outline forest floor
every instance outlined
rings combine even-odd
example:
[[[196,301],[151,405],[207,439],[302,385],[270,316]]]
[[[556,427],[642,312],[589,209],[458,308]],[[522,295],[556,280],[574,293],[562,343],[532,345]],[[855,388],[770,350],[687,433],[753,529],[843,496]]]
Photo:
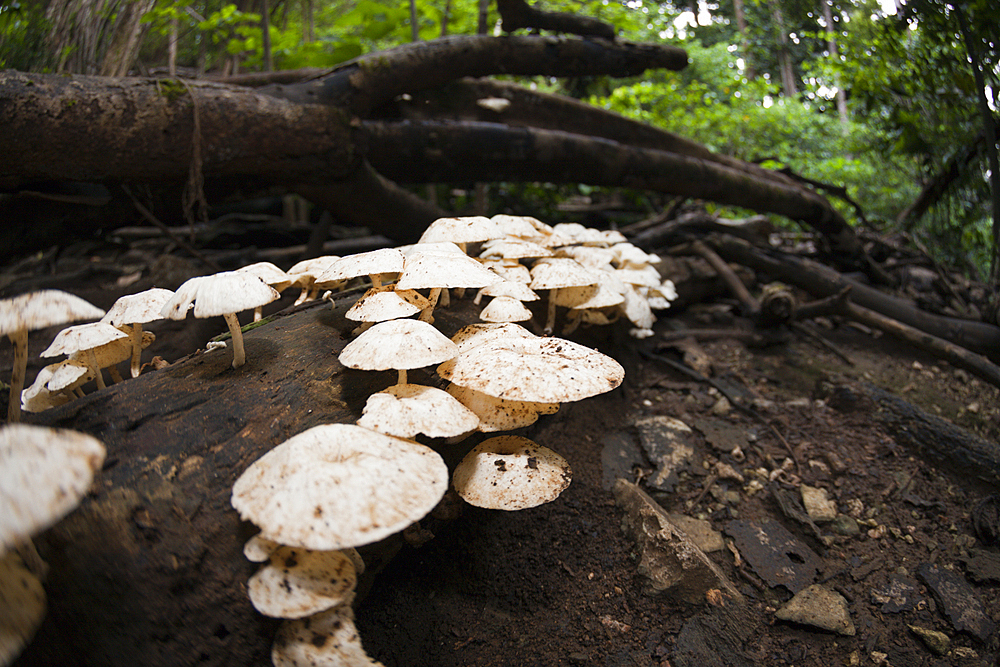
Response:
[[[610,393],[564,406],[523,433],[566,457],[573,469],[573,483],[554,502],[517,513],[469,508],[420,547],[405,546],[356,605],[358,629],[368,653],[388,667],[604,665],[610,666],[863,665],[993,665],[998,655],[995,625],[1000,619],[1000,552],[978,541],[970,519],[973,507],[996,489],[960,470],[945,469],[919,458],[880,428],[864,403],[838,403],[817,389],[845,381],[870,382],[995,443],[1000,435],[1000,400],[997,389],[899,343],[846,325],[822,332],[854,365],[801,338],[767,348],[749,349],[734,337],[701,344],[706,369],[754,400],[757,417],[728,405],[713,388],[638,354],[637,348],[655,349],[657,336],[639,343],[616,331],[583,336],[626,366],[626,383]],[[675,417],[691,427],[691,452],[659,490],[646,488],[665,510],[705,520],[728,546],[707,554],[746,599],[743,605],[725,596],[690,604],[647,594],[635,542],[621,530],[623,514],[610,489],[617,476],[647,484],[655,474],[642,450],[639,424],[652,417]],[[776,613],[804,583],[819,583],[844,598],[855,634],[845,635],[775,618]],[[120,276],[92,271],[49,280],[45,286],[66,288],[106,308],[119,293],[138,291]],[[801,485],[825,489],[836,505],[838,518],[814,529],[784,513],[776,498],[798,497]],[[167,339],[163,333],[152,352],[169,360],[179,358],[218,333],[205,321],[189,319]],[[656,332],[713,320],[709,309],[662,314]],[[40,365],[36,355],[48,342],[33,337],[28,383]],[[932,646],[914,628],[940,632],[947,645]],[[10,347],[3,346],[0,373],[8,374]],[[767,538],[792,540],[768,553]],[[792,570],[797,584],[781,578]]]

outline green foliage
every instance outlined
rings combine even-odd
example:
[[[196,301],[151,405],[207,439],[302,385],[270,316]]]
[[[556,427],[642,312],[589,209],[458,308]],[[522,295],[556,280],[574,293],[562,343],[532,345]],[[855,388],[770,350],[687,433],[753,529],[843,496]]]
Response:
[[[46,71],[56,63],[45,47],[45,41],[51,27],[45,16],[45,3],[31,0],[17,1],[0,0],[0,69],[15,69],[25,71]]]

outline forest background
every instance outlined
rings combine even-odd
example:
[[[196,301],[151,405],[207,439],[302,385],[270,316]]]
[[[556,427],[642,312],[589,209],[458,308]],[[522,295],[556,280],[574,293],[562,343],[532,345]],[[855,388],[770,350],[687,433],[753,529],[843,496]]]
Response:
[[[652,2],[647,0],[548,0],[541,8],[595,17],[616,27],[621,40],[672,43],[687,50],[691,64],[681,72],[653,70],[628,80],[605,77],[519,79],[535,89],[567,95],[680,134],[725,154],[796,174],[819,184],[849,220],[923,245],[938,259],[967,271],[971,278],[998,285],[997,160],[996,130],[1000,73],[1000,8],[991,0],[948,2],[941,0],[743,0]],[[224,75],[311,67],[326,68],[366,53],[449,34],[501,33],[496,6],[484,0],[412,0],[408,3],[371,0],[25,0],[0,0],[0,69],[109,75]],[[549,222],[559,221],[558,202],[622,200],[626,208],[655,212],[669,205],[669,199],[644,192],[605,192],[589,186],[498,184],[488,192],[495,205],[505,199],[532,200]],[[440,194],[457,213],[473,206],[470,191],[444,186]],[[723,216],[740,217],[746,211],[708,206]]]

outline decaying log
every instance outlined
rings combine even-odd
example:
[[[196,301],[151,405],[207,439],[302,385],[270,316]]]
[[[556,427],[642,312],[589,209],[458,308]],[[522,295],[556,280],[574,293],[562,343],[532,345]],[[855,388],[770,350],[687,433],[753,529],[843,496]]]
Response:
[[[966,476],[970,475],[993,484],[1000,480],[1000,446],[921,409],[895,395],[867,383],[853,383],[827,387],[830,405],[841,411],[863,410],[902,444],[913,449],[920,455]]]
[[[231,369],[231,349],[196,354],[168,367],[94,393],[59,408],[27,417],[25,421],[80,430],[103,440],[108,450],[106,464],[80,508],[36,540],[39,551],[51,567],[46,586],[49,598],[48,617],[17,665],[75,667],[106,665],[164,667],[183,665],[267,665],[276,622],[255,612],[247,598],[246,583],[257,567],[242,556],[242,543],[257,531],[230,507],[231,484],[254,460],[287,438],[317,424],[356,421],[369,395],[396,382],[396,372],[366,372],[344,369],[336,360],[354,325],[342,316],[354,298],[341,299],[335,312],[325,303],[301,309],[245,333],[246,365]],[[437,310],[435,316],[448,334],[469,319],[471,311]]]
[[[846,287],[850,287],[850,299],[857,305],[964,348],[976,354],[983,355],[995,363],[1000,362],[1000,327],[976,321],[940,316],[922,311],[906,301],[853,280],[828,267],[808,259],[769,250],[761,250],[731,236],[720,235],[710,238],[711,245],[727,261],[736,262],[769,276],[796,286],[819,298],[836,295]]]

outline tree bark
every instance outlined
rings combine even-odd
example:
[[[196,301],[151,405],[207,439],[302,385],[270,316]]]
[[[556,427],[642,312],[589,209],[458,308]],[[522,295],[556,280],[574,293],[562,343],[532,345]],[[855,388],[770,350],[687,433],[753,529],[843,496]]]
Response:
[[[775,213],[807,223],[827,237],[838,251],[857,256],[861,245],[851,229],[823,198],[811,191],[776,181],[757,179],[747,173],[715,162],[655,149],[638,148],[602,138],[526,127],[515,128],[493,123],[448,123],[428,121],[419,124],[365,121],[360,124],[359,147],[377,170],[392,179],[411,183],[498,180],[566,182],[645,189],[700,198]]]
[[[195,113],[189,90],[197,97],[203,174],[220,179],[234,178],[265,183],[320,182],[345,178],[361,163],[351,148],[349,119],[338,109],[315,105],[301,105],[221,84],[190,82],[186,87],[175,80],[118,79],[78,76],[74,77],[0,72],[0,113],[6,121],[0,137],[0,154],[7,156],[0,164],[0,189],[12,190],[36,181],[71,180],[94,182],[181,182],[187,178],[192,153]]]
[[[27,422],[82,430],[105,442],[108,452],[105,466],[79,509],[35,540],[41,555],[51,567],[47,581],[48,613],[36,637],[19,660],[19,667],[174,666],[268,665],[277,621],[258,614],[246,594],[246,582],[258,567],[244,558],[241,547],[257,530],[240,519],[229,503],[234,480],[256,459],[291,436],[321,423],[354,423],[370,394],[396,382],[396,372],[365,372],[342,368],[337,359],[354,325],[342,316],[358,293],[340,299],[334,312],[324,301],[280,317],[245,334],[246,365],[231,369],[231,350],[199,352],[164,369],[101,390],[59,408],[26,417]],[[448,335],[471,319],[470,301],[434,313]],[[375,572],[380,564],[367,557],[366,564]]]
[[[556,31],[584,36],[592,36],[610,40],[615,40],[615,30],[613,26],[589,17],[568,13],[549,12],[538,10],[528,5],[525,0],[497,0],[497,7],[502,19],[502,30],[507,33],[526,28]]]

